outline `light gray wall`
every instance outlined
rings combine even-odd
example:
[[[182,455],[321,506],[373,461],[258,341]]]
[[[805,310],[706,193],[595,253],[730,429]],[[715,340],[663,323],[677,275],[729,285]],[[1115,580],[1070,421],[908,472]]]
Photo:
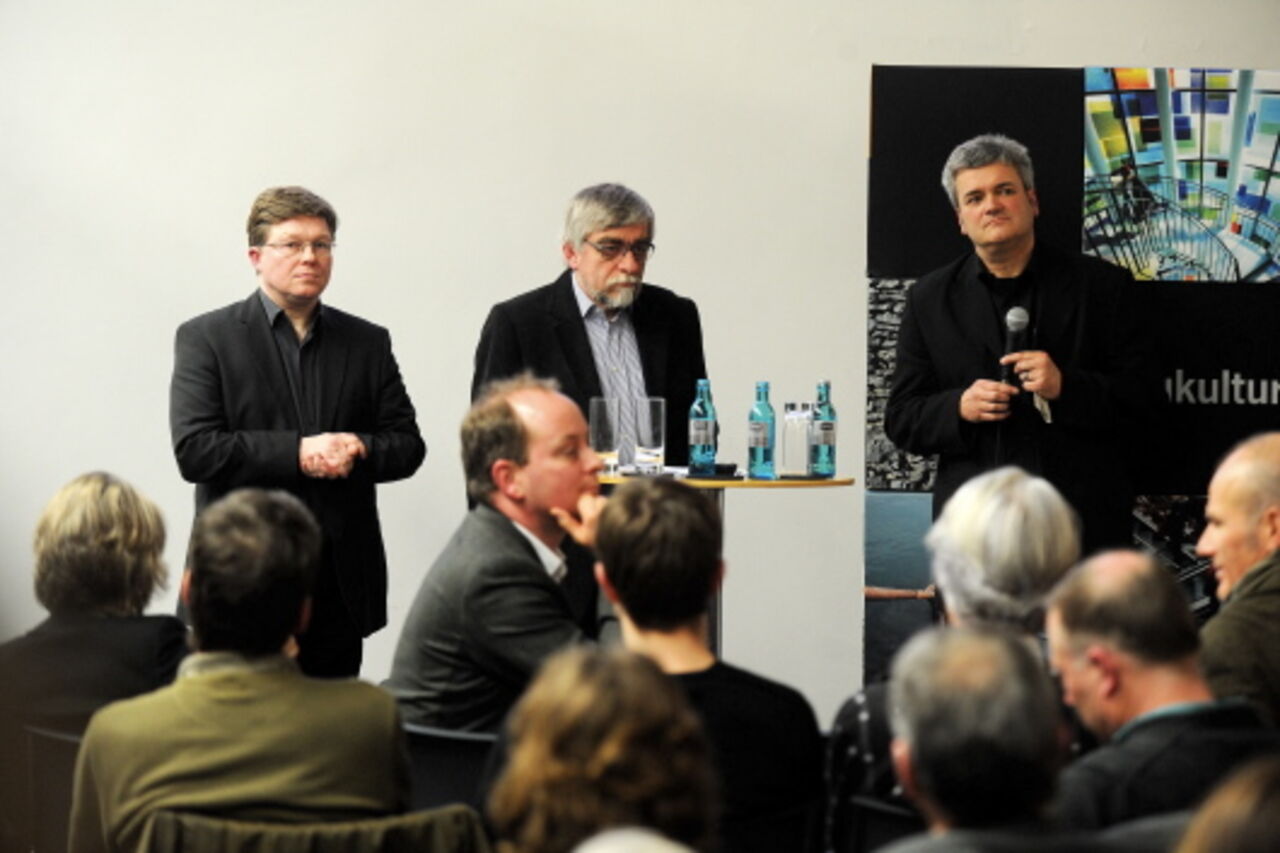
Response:
[[[871,64],[1025,65],[1141,64],[1272,67],[1280,6],[1271,0],[1212,2],[816,2],[656,2],[628,5],[581,2],[182,3],[3,0],[0,4],[0,273],[7,310],[1,315],[0,542],[0,639],[27,629],[41,617],[30,591],[30,535],[43,503],[63,482],[90,468],[116,471],[161,503],[170,524],[169,562],[176,582],[192,501],[168,451],[167,396],[173,330],[182,319],[245,296],[255,284],[244,254],[243,220],[252,197],[267,184],[302,183],[333,201],[343,221],[330,302],[388,325],[431,452],[417,477],[380,491],[392,573],[390,626],[367,643],[365,677],[380,680],[417,581],[463,512],[455,429],[467,402],[472,347],[489,305],[557,275],[559,218],[569,194],[590,182],[620,180],[645,193],[660,215],[649,278],[696,299],[702,310],[709,366],[729,456],[740,459],[753,380],[771,378],[778,401],[806,396],[817,378],[831,378],[842,417],[841,474],[860,474],[865,350],[865,193]],[[801,686],[825,722],[860,679],[862,495],[857,487],[836,492],[729,495],[725,647],[728,658]],[[172,607],[172,589],[155,609]]]

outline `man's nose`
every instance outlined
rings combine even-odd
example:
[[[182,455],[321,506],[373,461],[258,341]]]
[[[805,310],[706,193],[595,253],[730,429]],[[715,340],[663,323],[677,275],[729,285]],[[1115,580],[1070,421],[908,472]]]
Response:
[[[635,252],[629,247],[623,251],[620,259],[619,268],[622,271],[629,274],[639,274],[643,269],[643,262],[637,259]]]
[[[600,456],[589,445],[585,450],[587,465],[587,470],[592,473],[596,474],[603,469],[603,462]]]

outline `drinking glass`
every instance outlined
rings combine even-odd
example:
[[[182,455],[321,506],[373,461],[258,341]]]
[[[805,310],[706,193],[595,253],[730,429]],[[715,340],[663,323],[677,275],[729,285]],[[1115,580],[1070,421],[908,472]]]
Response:
[[[660,397],[645,397],[636,399],[636,443],[635,462],[637,473],[649,475],[663,474],[665,458],[665,430],[666,422],[665,399]]]
[[[592,397],[589,402],[589,431],[592,450],[600,457],[603,465],[602,476],[617,476],[619,468],[619,453],[621,438],[619,414],[619,400],[615,398]]]

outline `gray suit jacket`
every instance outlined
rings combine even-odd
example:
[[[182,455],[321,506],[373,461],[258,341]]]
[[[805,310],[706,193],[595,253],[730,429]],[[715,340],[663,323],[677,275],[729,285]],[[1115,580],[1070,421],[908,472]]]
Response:
[[[496,731],[542,661],[555,650],[584,639],[564,591],[550,576],[514,523],[485,503],[471,510],[426,575],[408,615],[395,652],[391,676],[383,685],[395,694],[406,722],[450,729]]]

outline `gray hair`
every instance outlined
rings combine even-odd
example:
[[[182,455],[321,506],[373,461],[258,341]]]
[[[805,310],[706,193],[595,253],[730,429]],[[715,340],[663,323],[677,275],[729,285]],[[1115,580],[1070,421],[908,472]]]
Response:
[[[1028,150],[1023,144],[1009,137],[998,134],[983,134],[961,143],[950,154],[943,168],[941,180],[943,188],[953,208],[959,207],[955,186],[955,177],[958,172],[967,169],[981,168],[996,163],[1004,163],[1012,166],[1017,170],[1025,188],[1029,190],[1034,189],[1034,170]]]
[[[1074,511],[1050,483],[1011,465],[972,478],[954,493],[924,539],[932,554],[932,571],[949,610],[966,620],[999,623],[1028,632],[1039,631],[1043,624],[1044,602],[1050,591],[1079,558],[1079,526]]]
[[[566,213],[563,242],[579,249],[588,235],[598,231],[638,224],[648,224],[652,239],[655,220],[653,209],[639,194],[620,184],[605,183],[584,188],[574,196]]]
[[[889,694],[893,734],[908,743],[918,791],[959,827],[977,827],[1037,816],[1052,796],[1059,759],[1057,729],[1059,711],[1055,693],[1043,665],[1027,641],[991,628],[933,628],[917,634],[903,647],[893,662]]]

